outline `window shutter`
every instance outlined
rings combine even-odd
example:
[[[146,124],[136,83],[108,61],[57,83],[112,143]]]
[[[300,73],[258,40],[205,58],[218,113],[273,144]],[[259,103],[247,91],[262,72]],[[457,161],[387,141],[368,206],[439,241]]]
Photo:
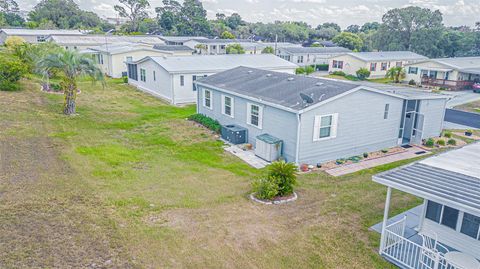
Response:
[[[247,103],[247,124],[251,124],[251,104],[249,103]]]
[[[221,97],[221,110],[222,114],[225,114],[225,95],[222,94]]]
[[[315,116],[314,120],[314,124],[313,129],[314,127],[313,134],[313,141],[317,141],[319,138],[320,124],[321,116]]]
[[[233,118],[235,114],[234,113],[234,106],[235,108],[234,103],[234,97],[231,96],[230,98],[231,102],[231,117]]]
[[[262,129],[263,127],[263,106],[259,106],[261,105],[257,106],[259,107],[259,111],[258,114],[259,112],[258,128]]]
[[[333,138],[335,138],[337,135],[338,118],[338,113],[334,113],[336,114],[333,114],[332,121],[331,133],[330,137]]]

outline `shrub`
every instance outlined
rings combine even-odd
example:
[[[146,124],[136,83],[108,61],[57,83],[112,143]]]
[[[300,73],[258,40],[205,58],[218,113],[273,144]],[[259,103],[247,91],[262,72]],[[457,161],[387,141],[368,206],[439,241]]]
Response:
[[[440,87],[439,90],[441,91],[445,91],[449,89],[445,87],[444,87]]]
[[[337,159],[336,162],[337,165],[340,165],[345,163],[345,159]]]
[[[264,48],[261,53],[264,54],[274,54],[275,52],[273,47],[269,46],[268,46]]]
[[[445,140],[442,139],[438,139],[440,140],[437,140],[437,144],[441,146],[445,146],[446,144]]]
[[[416,86],[416,84],[415,80],[412,79],[407,83],[412,86]]]
[[[296,184],[297,172],[297,166],[292,163],[288,163],[284,161],[277,161],[270,164],[267,168],[267,175],[263,178],[258,179],[253,182],[253,189],[257,197],[261,199],[266,199],[270,200],[277,196],[286,196],[292,194]]]
[[[433,138],[429,138],[425,143],[425,146],[429,147],[433,147],[435,144],[435,142]]]
[[[357,81],[360,79],[356,77],[357,76],[349,75],[345,75],[345,78],[352,81]]]
[[[206,116],[202,114],[195,114],[188,117],[189,120],[194,121],[217,133],[220,133],[221,127],[220,123],[218,121]]]
[[[342,71],[335,71],[331,73],[333,74],[331,75],[342,76],[346,76],[346,74]]]
[[[245,51],[243,47],[239,44],[230,44],[226,46],[226,54],[245,54]]]
[[[368,158],[369,155],[366,151],[364,154],[363,152],[363,157],[366,158]]]
[[[455,146],[456,144],[456,140],[454,139],[450,139],[447,141],[448,145],[450,145]]]
[[[452,133],[450,132],[445,132],[444,135],[444,137],[449,138],[453,137],[452,136]]]
[[[299,75],[304,74],[305,74],[305,69],[301,67],[298,67],[297,69],[296,67],[295,74]]]
[[[0,90],[5,91],[14,91],[19,89],[18,81],[25,75],[27,71],[27,67],[16,57],[3,53],[0,56]]]
[[[382,149],[381,152],[384,153],[388,153],[389,151],[389,149]]]
[[[361,68],[356,71],[356,73],[357,77],[361,80],[365,80],[366,79],[370,76],[371,72],[366,68]]]
[[[123,76],[122,79],[124,83],[128,83],[128,77],[127,76]]]

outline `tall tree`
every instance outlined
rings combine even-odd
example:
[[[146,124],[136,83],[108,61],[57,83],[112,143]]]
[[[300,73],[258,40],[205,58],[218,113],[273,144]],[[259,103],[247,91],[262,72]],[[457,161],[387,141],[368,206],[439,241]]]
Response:
[[[358,25],[351,25],[347,27],[345,31],[353,33],[357,33],[360,32],[361,27]]]
[[[140,22],[149,17],[148,16],[147,10],[150,6],[148,0],[118,0],[123,5],[115,5],[114,8],[119,14],[120,17],[126,18],[129,20],[130,28],[131,32],[138,32],[140,23]]]
[[[358,51],[362,49],[363,45],[363,40],[357,35],[353,33],[347,32],[342,32],[342,33],[333,38],[332,41],[338,45],[349,49]]]
[[[17,2],[14,0],[0,0],[0,12],[10,13],[14,13],[19,11],[19,8]]]
[[[90,77],[94,82],[98,80],[104,82],[103,74],[90,56],[69,50],[61,50],[61,51],[47,55],[38,62],[38,69],[46,73],[53,72],[60,74],[62,81],[60,84],[65,96],[63,112],[66,115],[74,115],[76,112],[76,100],[78,87],[77,86],[77,79],[82,76]]]
[[[178,1],[172,0],[163,0],[163,6],[155,8],[160,26],[170,34],[187,35],[209,35],[211,32],[211,26],[206,16],[206,11],[203,7],[202,3],[198,0],[185,0],[182,6]]]
[[[237,13],[233,13],[232,15],[225,18],[225,24],[233,30],[235,30],[240,26],[245,24],[243,20],[239,14]]]
[[[319,30],[323,28],[332,28],[339,32],[341,32],[341,28],[338,24],[329,22],[328,22],[318,25],[316,29]]]

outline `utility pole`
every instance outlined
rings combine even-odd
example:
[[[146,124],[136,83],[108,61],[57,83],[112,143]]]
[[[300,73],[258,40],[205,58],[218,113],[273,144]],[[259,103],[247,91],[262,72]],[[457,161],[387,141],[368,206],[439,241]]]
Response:
[[[275,44],[274,48],[275,46],[274,51],[274,55],[277,55],[277,46],[278,38],[278,34],[275,34]]]

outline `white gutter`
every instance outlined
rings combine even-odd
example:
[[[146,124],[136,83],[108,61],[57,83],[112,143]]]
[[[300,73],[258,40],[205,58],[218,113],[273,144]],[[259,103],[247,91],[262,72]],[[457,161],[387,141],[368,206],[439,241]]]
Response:
[[[174,82],[174,75],[170,75],[171,80],[171,84],[172,98],[172,104],[176,105],[174,104],[176,104],[175,101],[175,97]]]
[[[301,114],[299,113],[297,113],[297,132],[296,145],[295,162],[298,166],[299,164],[299,158],[300,146],[300,142],[301,124]]]

